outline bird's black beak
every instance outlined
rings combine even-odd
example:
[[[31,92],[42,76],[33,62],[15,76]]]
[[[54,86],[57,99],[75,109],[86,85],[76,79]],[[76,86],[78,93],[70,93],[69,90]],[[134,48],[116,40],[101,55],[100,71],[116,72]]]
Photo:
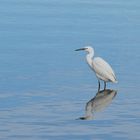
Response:
[[[81,48],[79,49],[74,50],[76,51],[87,50],[85,49],[87,48]]]

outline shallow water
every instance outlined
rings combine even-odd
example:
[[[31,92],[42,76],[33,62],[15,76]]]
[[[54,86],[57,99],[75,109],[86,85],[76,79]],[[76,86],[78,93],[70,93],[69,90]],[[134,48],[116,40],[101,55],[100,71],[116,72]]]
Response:
[[[137,0],[130,1],[112,0],[103,1],[93,0],[73,0],[69,1],[49,0],[20,0],[0,0],[0,43],[0,108],[0,139],[5,140],[33,140],[52,139],[56,140],[75,139],[75,140],[88,139],[100,140],[104,139],[108,140],[111,139],[136,140],[140,139],[139,133],[140,129],[140,93],[139,95],[140,88],[139,84],[140,70],[139,62],[140,58],[140,38],[139,40],[140,32],[139,28],[140,22],[140,2]],[[104,109],[97,112],[93,110],[91,120],[78,120],[85,115],[86,103],[96,97],[97,89],[97,81],[94,75],[85,62],[85,53],[73,51],[85,45],[90,45],[94,46],[96,56],[101,56],[111,64],[115,71],[119,82],[118,84],[108,84],[107,87],[117,92],[116,96],[105,106],[100,102]]]

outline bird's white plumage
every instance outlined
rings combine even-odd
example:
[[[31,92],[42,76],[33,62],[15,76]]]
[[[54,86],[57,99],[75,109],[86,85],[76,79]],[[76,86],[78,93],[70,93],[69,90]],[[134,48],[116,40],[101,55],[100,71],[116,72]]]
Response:
[[[102,80],[107,82],[111,81],[112,82],[116,82],[116,77],[114,72],[110,65],[104,60],[103,59],[99,57],[95,57],[92,62],[93,68],[95,72],[97,77]]]
[[[117,83],[116,77],[114,72],[110,65],[103,59],[99,57],[94,57],[94,49],[90,46],[86,46],[86,47],[79,49],[75,50],[77,51],[84,50],[87,52],[86,59],[87,62],[90,67],[95,73],[98,79],[99,86],[98,87],[98,91],[100,88],[100,80],[103,80],[104,82],[104,90],[106,87],[106,82],[110,82]]]

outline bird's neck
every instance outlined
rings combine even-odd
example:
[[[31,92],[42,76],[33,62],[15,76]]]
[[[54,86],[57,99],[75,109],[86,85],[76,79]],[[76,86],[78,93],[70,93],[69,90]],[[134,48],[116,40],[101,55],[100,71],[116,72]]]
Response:
[[[86,57],[87,62],[92,69],[92,61],[94,54],[93,52],[89,53],[88,53]]]

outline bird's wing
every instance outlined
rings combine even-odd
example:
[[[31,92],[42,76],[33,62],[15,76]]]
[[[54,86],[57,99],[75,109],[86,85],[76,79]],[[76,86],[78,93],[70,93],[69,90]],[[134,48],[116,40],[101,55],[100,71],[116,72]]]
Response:
[[[93,65],[95,72],[98,74],[96,75],[100,75],[100,76],[115,82],[116,81],[116,77],[114,72],[110,65],[104,60],[102,58],[98,57],[96,57],[96,59],[95,57],[93,61]]]

